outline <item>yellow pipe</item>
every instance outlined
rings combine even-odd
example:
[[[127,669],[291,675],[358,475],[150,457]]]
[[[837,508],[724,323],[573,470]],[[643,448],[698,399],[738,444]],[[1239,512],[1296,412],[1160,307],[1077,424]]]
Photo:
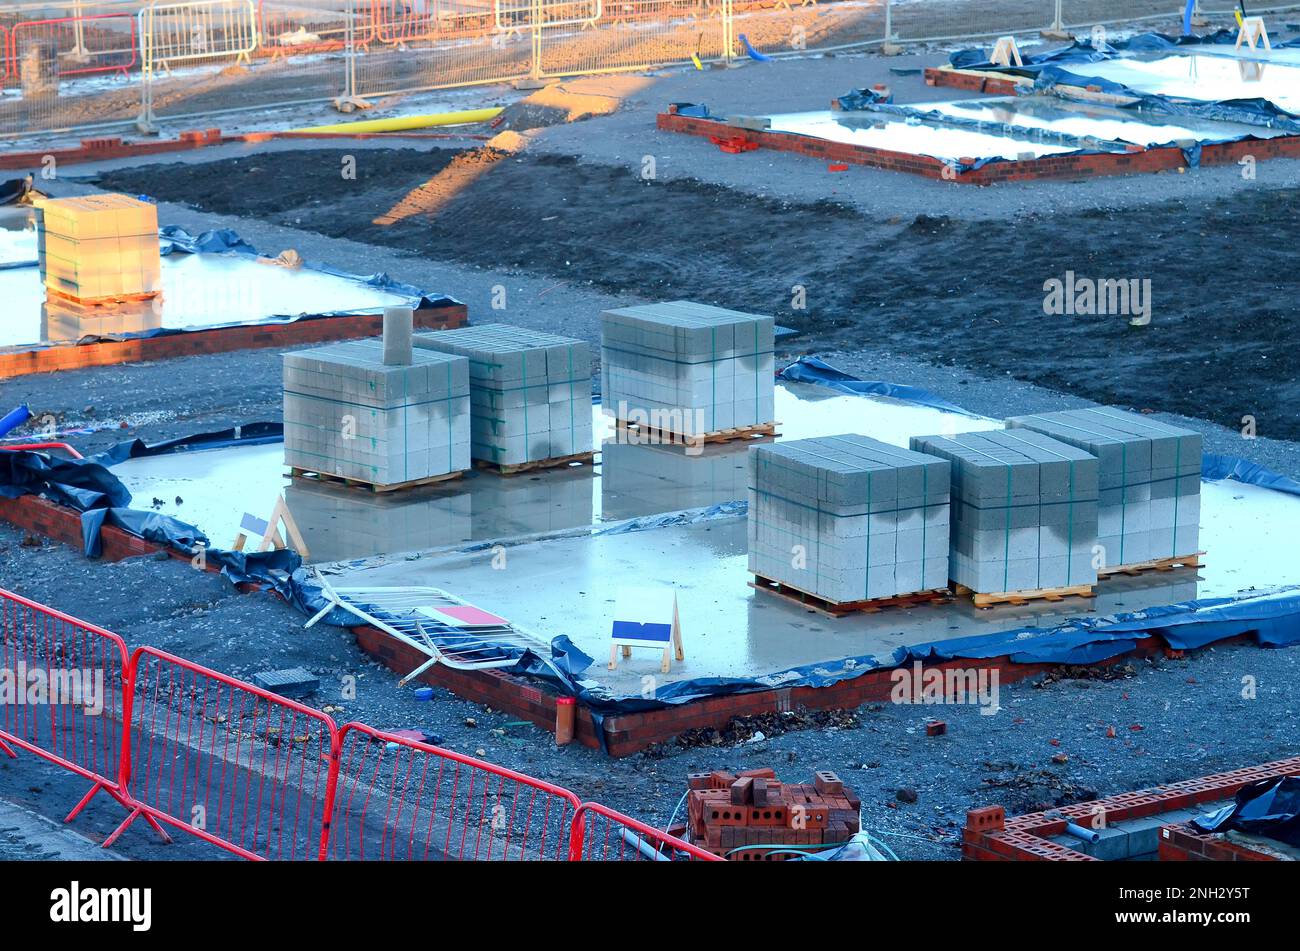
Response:
[[[431,127],[477,123],[488,121],[501,113],[502,108],[491,108],[381,119],[355,121],[290,130],[297,133],[361,133],[406,131]]]

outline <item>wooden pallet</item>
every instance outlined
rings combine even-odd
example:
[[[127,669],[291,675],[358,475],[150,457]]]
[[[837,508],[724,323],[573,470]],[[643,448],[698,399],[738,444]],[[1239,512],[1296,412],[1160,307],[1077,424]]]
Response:
[[[386,493],[436,484],[460,478],[467,470],[462,470],[405,482],[381,485],[358,479],[294,467],[290,467],[290,473],[292,478],[304,481],[362,489],[378,494]]]
[[[738,440],[755,440],[775,437],[779,435],[776,430],[779,423],[774,422],[745,427],[737,427],[701,434],[681,434],[624,420],[616,420],[615,424],[619,433],[634,436],[637,440],[647,444],[689,445],[701,443],[708,444],[723,443]]]
[[[953,588],[958,595],[970,597],[977,608],[991,608],[1002,604],[1024,605],[1032,601],[1039,600],[1058,602],[1067,597],[1077,597],[1092,598],[1095,594],[1092,584],[1042,589],[1030,589],[1006,592],[988,593],[976,592],[967,586],[952,582]]]
[[[1188,568],[1195,569],[1201,567],[1201,557],[1205,555],[1204,550],[1190,555],[1151,560],[1142,562],[1115,566],[1099,569],[1098,573],[1099,579],[1122,574],[1130,576],[1135,576],[1152,571],[1165,572],[1182,568]]]
[[[590,465],[594,458],[594,451],[585,452],[516,464],[502,464],[480,459],[474,460],[475,466],[495,472],[502,475],[510,475],[523,472],[571,466],[577,464]]]
[[[754,580],[749,583],[750,587],[831,618],[838,618],[857,613],[874,613],[890,607],[907,607],[930,603],[944,603],[952,600],[951,592],[946,589],[936,589],[882,598],[849,602],[835,602],[801,590],[791,585],[754,574]]]
[[[62,291],[46,287],[47,294],[56,297],[73,305],[86,308],[99,307],[109,307],[122,304],[139,303],[150,301],[159,296],[162,292],[158,291],[116,295],[93,298],[80,298]]]

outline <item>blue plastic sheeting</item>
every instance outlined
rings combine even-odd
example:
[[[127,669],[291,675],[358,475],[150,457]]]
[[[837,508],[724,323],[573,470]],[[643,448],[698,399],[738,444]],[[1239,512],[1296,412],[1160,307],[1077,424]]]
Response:
[[[1260,486],[1291,495],[1300,496],[1300,482],[1288,476],[1274,472],[1258,464],[1239,457],[1211,454],[1204,454],[1202,461],[1202,477],[1211,480],[1229,479],[1235,481]]]
[[[953,404],[926,390],[908,385],[876,381],[865,381],[838,370],[816,357],[803,357],[777,374],[777,380],[805,383],[825,386],[847,395],[888,397],[975,418],[981,416]]]
[[[685,103],[671,103],[678,115],[694,118],[710,119],[714,118],[705,104]]]
[[[1252,783],[1240,789],[1233,804],[1207,816],[1197,817],[1191,821],[1199,828],[1208,832],[1238,831],[1271,839],[1300,848],[1300,776],[1277,776]]]
[[[893,100],[892,92],[886,93],[870,88],[852,89],[848,94],[837,98],[836,102],[843,111],[859,111],[878,104],[891,104]]]
[[[32,191],[32,181],[30,177],[24,177],[0,182],[0,206],[18,203]]]
[[[35,451],[19,450],[0,451],[0,497],[17,498],[26,494],[38,494],[82,513],[83,554],[97,558],[102,552],[101,529],[110,524],[139,537],[194,557],[201,546],[206,561],[221,568],[223,574],[235,584],[251,581],[269,585],[290,599],[290,574],[302,565],[300,555],[291,551],[244,553],[211,548],[209,540],[197,527],[157,512],[131,508],[132,495],[107,466],[113,462],[129,456],[133,443],[125,443],[89,459],[66,459]],[[190,444],[204,437],[189,437]]]
[[[705,507],[633,518],[610,526],[592,530],[591,535],[616,535],[662,528],[677,525],[693,524],[718,518],[747,515],[748,503],[744,500],[736,500],[712,505]]]
[[[1172,36],[1155,32],[1149,32],[1095,46],[1090,40],[1075,40],[1070,45],[1035,54],[1022,55],[1023,66],[993,64],[984,50],[975,48],[956,51],[949,55],[949,64],[958,69],[995,70],[1025,75],[1034,75],[1037,67],[1049,64],[1097,62],[1114,58],[1123,53],[1171,52],[1181,47],[1209,45],[1234,45],[1237,33],[1222,28],[1214,33],[1201,36]]]
[[[110,466],[129,459],[155,456],[180,452],[265,444],[283,442],[283,424],[276,422],[255,422],[218,431],[188,435],[148,445],[139,439],[119,443],[91,458]]]
[[[241,238],[238,233],[230,229],[211,230],[202,232],[196,237],[178,226],[170,225],[160,228],[160,253],[165,256],[175,252],[184,253],[222,253],[235,252],[253,255],[257,254],[256,249]]]
[[[887,659],[869,655],[801,666],[759,678],[701,678],[674,682],[657,689],[653,697],[614,697],[598,686],[584,685],[583,676],[594,661],[565,637],[555,638],[548,662],[526,651],[516,666],[505,672],[541,679],[560,693],[576,696],[591,712],[600,736],[603,716],[662,709],[709,697],[793,687],[822,687],[860,677],[872,671],[895,668],[917,662],[1008,657],[1012,663],[1092,664],[1127,654],[1144,638],[1159,637],[1172,649],[1195,649],[1230,637],[1246,636],[1267,647],[1300,645],[1300,586],[1268,594],[1191,601],[1112,616],[1074,619],[1051,628],[1026,628],[897,648]]]
[[[235,253],[259,257],[259,252],[232,229],[221,229],[202,232],[197,237],[177,226],[166,226],[160,229],[160,251],[164,254],[177,253]],[[372,287],[412,298],[414,309],[422,310],[460,304],[456,299],[444,295],[430,296],[415,286],[394,280],[382,271],[368,276],[360,276],[326,265],[313,263],[304,265],[312,270],[361,283]],[[303,315],[307,317],[323,317],[373,312],[378,313],[380,309],[351,308],[342,311]]]

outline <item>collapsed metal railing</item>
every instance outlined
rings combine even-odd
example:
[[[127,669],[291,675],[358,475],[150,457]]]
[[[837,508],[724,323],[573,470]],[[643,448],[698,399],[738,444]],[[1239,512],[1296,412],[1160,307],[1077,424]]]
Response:
[[[553,861],[675,859],[719,860],[683,841],[599,804],[584,803],[569,790],[494,764],[353,721],[340,727],[326,714],[167,652],[145,646],[129,654],[120,636],[0,588],[0,755],[16,758],[20,749],[84,778],[93,784],[64,821],[73,821],[101,790],[125,808],[127,817],[103,843],[109,848],[141,817],[167,842],[167,827],[247,860],[400,860]],[[8,687],[21,679],[26,689],[20,698]]]

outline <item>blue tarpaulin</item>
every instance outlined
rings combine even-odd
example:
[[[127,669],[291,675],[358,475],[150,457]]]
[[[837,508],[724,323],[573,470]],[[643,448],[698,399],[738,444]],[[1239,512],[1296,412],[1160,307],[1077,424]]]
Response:
[[[817,357],[802,357],[779,372],[776,379],[791,382],[807,383],[824,386],[848,395],[889,397],[971,417],[979,416],[926,390],[908,385],[876,381],[865,381],[838,370]]]
[[[1059,85],[1096,88],[1106,93],[1134,98],[1135,102],[1123,108],[1139,109],[1173,115],[1214,119],[1289,131],[1300,132],[1300,118],[1263,99],[1257,98],[1204,101],[1139,92],[1123,84],[1089,74],[1088,65],[1118,58],[1129,53],[1170,52],[1186,47],[1233,44],[1236,40],[1236,32],[1221,30],[1205,36],[1172,36],[1150,33],[1096,46],[1089,40],[1076,40],[1071,45],[1036,54],[1022,55],[1023,65],[993,64],[983,49],[966,49],[950,54],[949,61],[954,68],[994,72],[1033,78],[1035,92],[1046,92]],[[1296,46],[1298,41],[1291,41],[1278,47]],[[1189,164],[1195,164],[1196,155],[1189,155]]]
[[[134,535],[193,557],[202,549],[202,557],[219,568],[234,583],[253,581],[269,585],[289,597],[290,574],[301,565],[301,557],[291,551],[244,553],[211,548],[208,537],[197,527],[165,514],[131,507],[132,495],[109,469],[110,464],[133,455],[149,454],[151,449],[133,440],[88,459],[67,459],[36,451],[0,450],[0,497],[13,498],[35,493],[80,512],[84,555],[97,558],[101,552],[101,529],[110,524]],[[171,441],[163,446],[173,446],[178,442],[202,443],[206,436],[196,436],[184,441]]]
[[[1179,48],[1209,45],[1231,45],[1235,43],[1237,33],[1224,29],[1202,36],[1174,36],[1152,32],[1094,45],[1090,39],[1076,39],[1069,45],[1037,53],[1020,55],[1024,66],[993,64],[985,50],[973,48],[956,51],[949,55],[949,65],[959,69],[994,70],[1024,75],[1034,75],[1038,67],[1053,64],[1086,64],[1115,58],[1125,53],[1173,52]]]

